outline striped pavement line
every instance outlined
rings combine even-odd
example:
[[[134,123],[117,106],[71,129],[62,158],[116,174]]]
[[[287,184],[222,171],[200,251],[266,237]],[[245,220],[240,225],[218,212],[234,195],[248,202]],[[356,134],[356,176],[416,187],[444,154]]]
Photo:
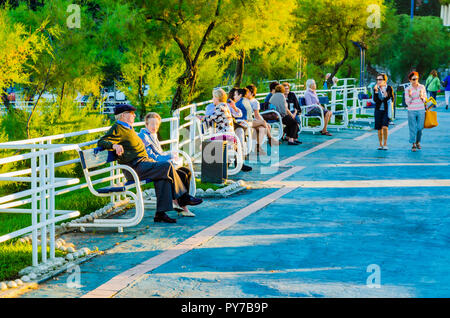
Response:
[[[267,185],[292,187],[299,188],[373,188],[396,187],[450,187],[450,179],[407,179],[401,180],[398,179],[394,180],[344,180],[322,181],[279,181],[267,182]]]
[[[354,138],[353,140],[358,141],[365,139],[370,136],[375,135],[378,133],[376,132],[368,132],[360,136]],[[407,125],[409,123],[406,121],[402,123],[390,130],[389,131],[389,135],[393,134],[394,133]]]
[[[278,163],[278,166],[285,166],[291,163],[296,160],[297,160],[326,147],[336,142],[342,140],[338,138],[334,138],[320,144],[312,148],[302,152],[283,160]]]
[[[450,164],[450,163],[433,163],[427,162],[429,163],[371,163],[349,164],[323,164],[318,166],[323,167],[387,167],[400,166],[398,167],[405,166],[449,166]]]

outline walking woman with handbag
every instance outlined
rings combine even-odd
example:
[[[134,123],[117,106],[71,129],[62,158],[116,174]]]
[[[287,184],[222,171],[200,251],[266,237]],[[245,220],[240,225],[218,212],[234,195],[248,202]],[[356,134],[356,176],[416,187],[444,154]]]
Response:
[[[410,143],[412,143],[412,151],[414,152],[421,148],[421,143],[422,131],[424,127],[425,113],[425,109],[426,93],[425,86],[419,83],[419,74],[416,72],[411,72],[408,76],[411,84],[407,89],[405,93],[405,101],[407,105],[408,109],[409,140]]]
[[[387,80],[388,78],[386,74],[379,74],[377,77],[377,83],[374,87],[374,91],[373,98],[376,104],[374,112],[375,122],[375,129],[378,130],[379,147],[378,150],[388,150],[387,141],[388,136],[389,116],[389,108],[392,107],[394,98],[393,95],[393,91],[392,87],[387,85]]]

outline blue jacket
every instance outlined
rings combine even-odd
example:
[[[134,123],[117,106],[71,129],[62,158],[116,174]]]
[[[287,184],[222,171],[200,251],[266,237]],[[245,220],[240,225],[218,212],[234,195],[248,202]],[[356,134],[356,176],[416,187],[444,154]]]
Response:
[[[158,162],[164,162],[168,161],[172,159],[172,155],[164,155],[158,139],[154,140],[150,133],[146,128],[142,128],[139,134],[138,135],[142,140],[145,146],[146,152],[147,150],[148,157]]]
[[[237,118],[237,119],[242,120],[247,120],[248,118],[247,110],[244,105],[243,102],[243,98],[242,98],[237,102],[235,103],[236,107],[241,110],[242,114],[242,116]]]

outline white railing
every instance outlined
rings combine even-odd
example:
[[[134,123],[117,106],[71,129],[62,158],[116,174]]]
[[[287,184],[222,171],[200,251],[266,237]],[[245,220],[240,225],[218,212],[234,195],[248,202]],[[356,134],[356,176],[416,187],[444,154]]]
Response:
[[[38,264],[38,237],[41,237],[42,263],[55,258],[55,223],[78,216],[80,211],[57,210],[55,206],[55,197],[64,194],[88,187],[87,183],[80,184],[80,180],[76,178],[62,178],[56,177],[56,169],[81,162],[78,158],[56,162],[55,155],[94,145],[97,143],[96,135],[109,130],[110,126],[81,131],[10,142],[0,143],[0,150],[14,150],[25,153],[0,159],[0,165],[4,165],[22,162],[27,168],[20,168],[14,171],[0,173],[0,181],[15,182],[26,182],[30,184],[29,189],[6,195],[0,198],[0,213],[19,213],[31,215],[31,225],[0,237],[0,243],[28,234],[32,232],[32,262],[34,266]],[[202,110],[212,101],[205,101],[184,106],[173,112],[172,117],[162,119],[162,123],[168,123],[170,127],[170,136],[168,140],[161,141],[161,145],[169,145],[171,151],[186,149],[189,156],[195,159],[201,156],[200,146],[201,136],[194,119],[197,112]],[[355,99],[360,89],[340,87],[343,92],[343,101],[347,102],[347,95],[353,94],[353,106],[356,107]],[[88,141],[76,144],[64,144],[63,141],[72,138],[86,135]],[[331,106],[337,102],[337,89],[319,90],[318,93],[332,93]],[[106,182],[113,182],[116,176],[112,175],[94,181],[95,184]],[[143,127],[145,122],[136,122],[133,127]],[[264,98],[268,93],[257,94],[258,99]],[[112,196],[112,202],[119,200],[120,196]],[[304,91],[295,91],[300,96],[304,95]],[[24,205],[32,205],[28,208],[20,207]],[[51,248],[47,255],[47,244]],[[49,235],[49,240],[47,243],[47,235]]]

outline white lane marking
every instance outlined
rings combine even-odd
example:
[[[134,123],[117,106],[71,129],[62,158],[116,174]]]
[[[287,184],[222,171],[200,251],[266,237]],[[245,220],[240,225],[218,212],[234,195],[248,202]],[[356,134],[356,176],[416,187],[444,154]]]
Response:
[[[281,186],[305,188],[371,188],[394,187],[450,187],[450,179],[406,179],[404,180],[344,180],[322,181],[279,181],[269,182],[266,184],[273,186]]]
[[[334,138],[320,144],[308,150],[299,153],[295,155],[283,160],[278,163],[278,166],[284,166],[296,160],[306,156],[307,155],[317,151],[326,147],[340,140],[342,140],[338,138]],[[276,166],[276,165],[277,164],[273,165]]]
[[[376,132],[368,132],[360,136],[354,138],[353,140],[357,141],[365,139],[370,136],[375,135],[378,133]],[[408,122],[406,121],[402,123],[390,130],[389,131],[389,135],[393,134],[394,133],[408,124]]]
[[[355,266],[346,266],[344,267],[329,267],[309,268],[287,269],[277,269],[265,271],[261,270],[253,271],[246,271],[224,272],[213,272],[209,271],[201,272],[191,272],[169,273],[162,273],[155,274],[153,275],[161,277],[174,276],[178,276],[196,278],[210,278],[218,276],[223,277],[231,277],[241,275],[249,276],[250,275],[266,275],[288,273],[300,273],[304,272],[327,271],[340,270],[355,269],[359,268]]]
[[[360,136],[354,138],[353,140],[358,141],[366,138],[372,135],[374,135],[374,133],[372,132],[368,132]]]
[[[177,245],[170,248],[158,255],[149,259],[138,265],[112,278],[112,279],[86,294],[82,298],[112,297],[121,290],[125,288],[130,284],[146,273],[192,250],[196,247],[208,241],[219,233],[240,221],[246,217],[258,211],[278,199],[296,189],[295,187],[284,187],[255,202],[209,227],[196,234]]]
[[[276,176],[275,176],[268,180],[263,182],[263,184],[267,182],[278,181],[280,181],[304,169],[306,167],[304,166],[296,166],[292,168]]]
[[[450,163],[362,163],[358,164],[322,164],[318,166],[325,167],[382,167],[387,166],[385,167],[394,166],[449,166],[450,164]]]

